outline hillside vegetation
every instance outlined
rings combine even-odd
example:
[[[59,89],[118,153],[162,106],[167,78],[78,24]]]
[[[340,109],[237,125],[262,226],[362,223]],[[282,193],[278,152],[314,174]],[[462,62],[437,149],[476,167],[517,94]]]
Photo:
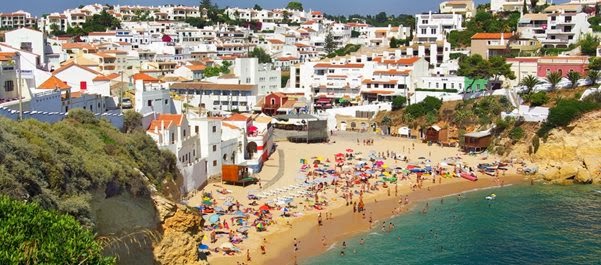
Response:
[[[167,151],[159,150],[153,140],[141,130],[129,128],[130,133],[126,134],[118,131],[108,122],[96,119],[91,113],[81,110],[71,111],[67,119],[52,125],[32,120],[17,122],[0,118],[0,176],[0,194],[20,201],[35,202],[45,209],[54,210],[72,215],[85,225],[90,227],[94,225],[90,208],[91,192],[95,190],[103,190],[107,198],[123,192],[129,192],[138,196],[148,195],[148,191],[138,171],[143,172],[164,194],[169,192],[164,184],[175,180],[177,173],[175,156]]]
[[[113,257],[104,257],[101,253],[102,249],[99,243],[95,241],[93,232],[83,228],[72,216],[44,210],[36,204],[19,202],[8,198],[0,195],[0,236],[2,240],[0,251],[0,264],[90,264],[99,265],[116,263]]]

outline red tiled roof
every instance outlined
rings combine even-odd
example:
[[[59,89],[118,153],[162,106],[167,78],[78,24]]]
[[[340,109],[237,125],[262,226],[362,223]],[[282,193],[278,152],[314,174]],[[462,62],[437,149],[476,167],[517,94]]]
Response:
[[[72,88],[63,81],[56,77],[56,76],[53,75],[37,87],[39,88],[37,89],[59,89],[64,90]]]
[[[512,33],[475,33],[471,38],[472,40],[477,39],[501,39],[502,34],[504,39],[508,39],[512,37],[513,35]]]
[[[193,71],[204,71],[206,69],[206,65],[201,64],[198,64],[194,65],[186,65],[185,67]]]
[[[0,52],[0,61],[9,61],[13,60],[13,59],[16,55],[16,53],[14,52]]]
[[[363,68],[364,66],[364,64],[358,64],[360,63],[352,64],[353,63],[345,64],[335,64],[323,63],[319,63],[315,65],[314,68]]]
[[[249,118],[243,115],[236,113],[235,113],[229,117],[223,120],[228,121],[247,121]]]
[[[136,81],[141,80],[145,82],[159,82],[159,79],[153,77],[143,73],[137,73],[132,76],[133,80]]]
[[[374,71],[373,74],[378,75],[376,74],[387,75],[409,75],[411,72],[411,70],[399,71],[395,69],[392,69],[388,70],[384,70]]]
[[[94,81],[109,81],[112,80],[107,77],[102,75],[99,75],[92,80]]]
[[[161,124],[163,124],[164,122],[165,128],[168,128],[172,125],[181,126],[183,121],[184,116],[180,114],[160,114],[157,118],[157,119],[152,121],[148,131],[154,131],[155,128],[161,129]]]
[[[280,40],[276,39],[268,39],[267,41],[273,44],[284,44],[284,42]]]

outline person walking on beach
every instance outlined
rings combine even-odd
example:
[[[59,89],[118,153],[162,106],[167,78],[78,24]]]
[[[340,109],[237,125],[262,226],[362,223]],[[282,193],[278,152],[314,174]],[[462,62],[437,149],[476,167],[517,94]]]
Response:
[[[251,258],[249,249],[247,249],[246,256],[246,260],[247,262],[251,262]]]
[[[260,245],[261,253],[262,255],[266,255],[266,248],[264,244],[262,244]]]

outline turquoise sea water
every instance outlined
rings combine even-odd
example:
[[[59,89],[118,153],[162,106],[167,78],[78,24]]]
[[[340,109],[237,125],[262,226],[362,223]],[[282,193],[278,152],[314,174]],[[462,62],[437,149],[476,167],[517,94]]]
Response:
[[[341,242],[337,243],[331,250],[322,255],[305,260],[303,264],[311,265],[342,264],[601,264],[601,187],[588,185],[558,186],[542,185],[523,185],[464,193],[464,199],[458,201],[456,196],[446,197],[441,205],[440,199],[428,201],[429,209],[425,215],[419,212],[425,207],[425,203],[420,203],[410,213],[385,221],[394,223],[395,229],[391,232],[382,232],[380,223],[371,231],[346,240],[347,246],[344,257],[340,255]],[[497,196],[495,201],[487,201],[484,197],[494,192]],[[364,245],[359,244],[361,237],[366,241]]]

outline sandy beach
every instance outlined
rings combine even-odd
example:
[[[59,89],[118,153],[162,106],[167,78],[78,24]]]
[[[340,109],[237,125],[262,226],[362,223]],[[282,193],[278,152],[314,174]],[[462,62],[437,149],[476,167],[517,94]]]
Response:
[[[461,178],[435,178],[435,183],[426,178],[421,189],[411,189],[416,182],[415,173],[407,180],[398,180],[397,196],[395,196],[395,184],[388,184],[390,190],[379,185],[378,190],[365,192],[362,198],[366,205],[365,218],[359,213],[353,213],[353,206],[347,206],[340,190],[328,189],[319,194],[328,201],[328,205],[320,211],[306,206],[301,199],[293,202],[299,207],[290,211],[296,212],[296,217],[274,217],[275,224],[269,225],[265,232],[257,232],[253,229],[249,230],[248,237],[236,246],[241,250],[239,254],[231,256],[213,252],[208,259],[211,264],[294,264],[301,261],[305,258],[323,253],[329,246],[353,235],[370,230],[369,217],[373,218],[373,226],[378,228],[378,222],[407,211],[416,202],[488,187],[511,184],[523,181],[524,177],[517,175],[513,166],[507,172],[499,176],[500,181],[490,176],[478,173],[479,180],[474,182]],[[286,142],[278,142],[278,150],[264,166],[263,170],[259,175],[262,189],[257,185],[242,187],[211,184],[205,188],[204,192],[212,192],[218,204],[226,200],[237,200],[242,206],[251,203],[246,196],[250,193],[256,194],[281,189],[302,183],[300,176],[301,159],[310,160],[317,158],[334,160],[334,154],[342,152],[350,148],[355,153],[367,154],[391,151],[398,155],[407,156],[409,162],[414,162],[420,157],[426,158],[433,166],[449,157],[461,157],[462,164],[475,167],[480,163],[490,163],[500,159],[493,156],[484,157],[480,155],[475,156],[465,155],[456,148],[425,144],[415,140],[366,134],[335,132],[330,144],[297,144]],[[188,205],[195,206],[202,204],[202,193],[197,193],[187,200]],[[389,156],[384,162],[392,167],[399,166],[407,166],[406,162],[396,161]],[[206,240],[202,241],[212,249],[227,241],[226,236],[211,244]],[[407,195],[410,204],[399,206],[399,199],[405,199]],[[375,144],[367,146],[363,144],[363,139],[373,139]],[[232,193],[222,195],[216,192],[224,188]],[[318,226],[318,213],[322,214],[323,226]],[[266,254],[262,254],[259,247],[264,244],[266,248]],[[298,251],[294,250],[294,238],[298,243]],[[247,262],[247,250],[252,260]],[[352,201],[358,201],[355,196]],[[326,218],[330,213],[332,218]]]

